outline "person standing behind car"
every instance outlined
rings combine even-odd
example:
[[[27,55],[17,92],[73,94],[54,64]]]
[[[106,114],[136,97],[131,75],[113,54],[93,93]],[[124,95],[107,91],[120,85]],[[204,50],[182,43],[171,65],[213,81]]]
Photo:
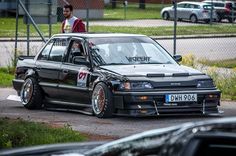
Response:
[[[62,32],[63,33],[73,33],[82,32],[86,32],[85,27],[85,26],[82,20],[74,16],[73,16],[72,12],[73,14],[73,6],[69,4],[68,4],[63,7],[63,14],[65,18],[65,19],[62,23],[62,28],[61,26]]]

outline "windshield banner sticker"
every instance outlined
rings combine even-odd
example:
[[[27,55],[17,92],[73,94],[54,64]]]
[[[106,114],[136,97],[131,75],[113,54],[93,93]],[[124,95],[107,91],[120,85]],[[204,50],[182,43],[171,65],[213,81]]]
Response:
[[[151,58],[152,57],[143,56],[129,57],[126,56],[127,60],[130,62],[149,62]]]

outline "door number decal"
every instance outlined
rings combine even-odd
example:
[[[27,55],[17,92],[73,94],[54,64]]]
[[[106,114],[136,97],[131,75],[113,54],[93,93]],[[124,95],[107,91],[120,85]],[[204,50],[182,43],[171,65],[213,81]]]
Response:
[[[87,78],[88,76],[88,72],[83,70],[79,70],[77,78],[77,86],[80,87],[86,87]]]

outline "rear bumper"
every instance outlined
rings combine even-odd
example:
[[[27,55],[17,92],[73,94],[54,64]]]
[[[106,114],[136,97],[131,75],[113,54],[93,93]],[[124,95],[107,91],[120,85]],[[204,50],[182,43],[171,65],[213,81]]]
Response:
[[[192,91],[167,91],[145,92],[113,92],[114,98],[115,114],[121,115],[140,116],[150,116],[160,115],[183,114],[218,114],[219,112],[218,106],[220,106],[220,96],[221,92],[218,90],[196,90]],[[166,103],[165,98],[166,94],[197,94],[197,102],[184,102]]]

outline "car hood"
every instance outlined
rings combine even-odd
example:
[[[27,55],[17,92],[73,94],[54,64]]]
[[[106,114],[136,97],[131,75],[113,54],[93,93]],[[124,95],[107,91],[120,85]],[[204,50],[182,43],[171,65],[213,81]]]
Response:
[[[174,64],[143,64],[141,65],[111,65],[101,66],[102,69],[115,73],[121,75],[129,77],[136,76],[134,77],[141,76],[150,76],[154,77],[155,75],[160,77],[161,76],[166,76],[181,75],[181,74],[186,76],[189,75],[200,75],[204,74],[199,71],[185,66]]]

